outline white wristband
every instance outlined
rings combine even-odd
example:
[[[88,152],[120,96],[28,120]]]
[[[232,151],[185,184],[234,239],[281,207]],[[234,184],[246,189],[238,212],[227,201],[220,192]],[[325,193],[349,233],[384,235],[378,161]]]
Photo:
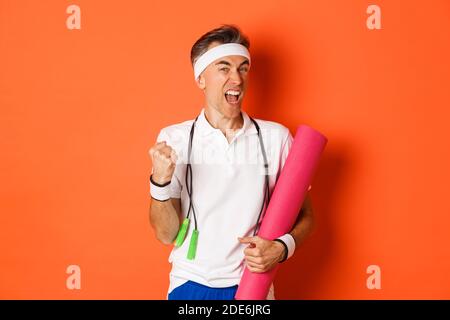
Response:
[[[292,235],[288,233],[284,235],[277,238],[278,239],[282,240],[286,245],[288,249],[288,255],[286,259],[286,260],[290,258],[294,253],[295,249],[295,241]]]
[[[150,193],[151,197],[157,200],[161,201],[165,201],[170,199],[170,182],[166,184],[163,185],[163,186],[155,184],[152,180],[151,176],[150,178]]]

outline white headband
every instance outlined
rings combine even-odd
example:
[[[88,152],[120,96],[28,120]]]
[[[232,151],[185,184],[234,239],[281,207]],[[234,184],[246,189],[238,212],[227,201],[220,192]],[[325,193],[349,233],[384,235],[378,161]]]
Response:
[[[194,65],[194,75],[196,80],[200,74],[207,68],[207,66],[217,59],[225,56],[236,55],[243,56],[247,58],[250,63],[250,54],[247,48],[241,44],[235,43],[227,43],[214,47],[206,52],[198,58]]]

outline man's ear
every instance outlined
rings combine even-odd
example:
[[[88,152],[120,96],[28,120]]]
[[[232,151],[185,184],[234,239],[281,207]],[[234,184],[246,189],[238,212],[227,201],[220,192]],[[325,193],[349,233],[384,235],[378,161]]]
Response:
[[[206,86],[204,77],[201,75],[197,78],[196,82],[198,87],[202,90],[204,90]]]

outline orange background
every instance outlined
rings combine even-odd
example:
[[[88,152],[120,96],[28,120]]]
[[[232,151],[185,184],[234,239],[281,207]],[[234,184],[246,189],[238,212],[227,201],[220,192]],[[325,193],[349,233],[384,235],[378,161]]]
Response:
[[[202,95],[194,83],[189,57],[191,46],[203,33],[224,23],[238,24],[251,41],[252,64],[249,93],[243,107],[252,116],[284,123],[294,135],[297,125],[305,123],[324,133],[330,139],[313,182],[312,197],[317,220],[317,230],[281,269],[275,282],[277,299],[333,299],[450,298],[450,253],[448,183],[450,176],[449,126],[450,88],[450,1],[410,1],[314,0],[254,1],[68,1],[0,0],[0,148],[0,298],[113,299],[165,299],[170,266],[167,260],[170,249],[157,242],[148,222],[148,176],[151,166],[147,152],[162,127],[196,117],[203,104]],[[66,289],[66,267],[72,263],[81,266],[81,290]],[[373,264],[381,267],[381,291],[366,288],[366,267]],[[81,30],[66,29],[67,8],[71,3],[81,6]],[[380,5],[382,30],[368,30],[366,8],[371,4]]]

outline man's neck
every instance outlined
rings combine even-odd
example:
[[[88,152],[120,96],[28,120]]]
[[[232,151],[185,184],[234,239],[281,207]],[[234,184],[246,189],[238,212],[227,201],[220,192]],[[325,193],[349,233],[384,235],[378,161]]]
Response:
[[[212,127],[216,128],[221,130],[224,135],[227,136],[231,133],[243,127],[244,120],[243,119],[242,112],[233,117],[228,117],[217,110],[213,108],[209,107],[205,107],[205,117]]]

